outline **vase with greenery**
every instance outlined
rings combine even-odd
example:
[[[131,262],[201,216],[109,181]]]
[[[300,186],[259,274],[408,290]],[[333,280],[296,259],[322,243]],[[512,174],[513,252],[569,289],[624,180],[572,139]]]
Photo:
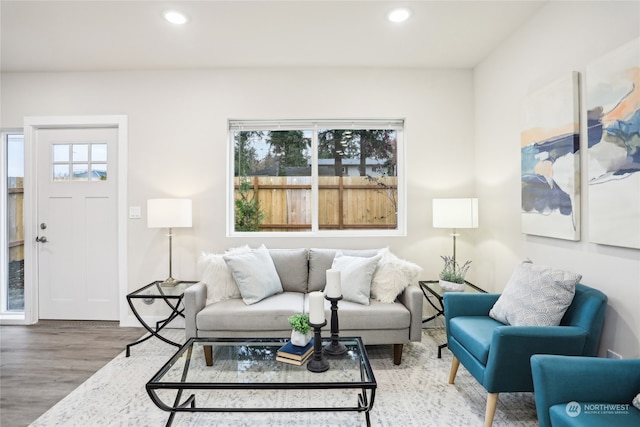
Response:
[[[441,256],[445,264],[443,269],[440,274],[440,284],[443,289],[449,291],[460,291],[464,290],[465,277],[470,267],[471,261],[468,260],[461,266],[457,263],[453,257],[447,256]]]
[[[293,345],[299,346],[303,347],[307,345],[311,339],[313,335],[311,328],[309,324],[309,318],[308,314],[304,313],[299,313],[289,317],[288,320],[292,328],[291,341]]]

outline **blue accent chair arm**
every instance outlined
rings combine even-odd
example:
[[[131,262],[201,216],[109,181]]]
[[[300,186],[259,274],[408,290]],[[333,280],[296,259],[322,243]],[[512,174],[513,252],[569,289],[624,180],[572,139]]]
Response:
[[[460,316],[487,316],[490,310],[493,306],[500,296],[500,294],[482,294],[458,292],[449,292],[444,294],[444,309],[447,318],[452,318]]]
[[[557,404],[567,403],[571,401],[630,404],[635,395],[640,391],[640,359],[625,359],[621,360],[590,357],[573,357],[553,355],[533,355],[530,360],[534,386],[537,414],[540,427],[551,427],[551,422],[549,416],[549,408]]]
[[[547,354],[578,355],[582,354],[588,334],[584,329],[576,326],[502,326],[494,330],[491,343],[491,348],[484,376],[485,380],[484,385],[488,392],[529,391],[534,389],[531,375],[530,358],[532,354]],[[511,375],[501,375],[501,372],[509,372]]]

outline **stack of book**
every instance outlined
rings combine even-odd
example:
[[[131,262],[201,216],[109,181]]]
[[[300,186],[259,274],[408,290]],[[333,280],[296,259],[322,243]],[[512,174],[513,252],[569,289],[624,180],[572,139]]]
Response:
[[[276,360],[282,362],[300,366],[313,354],[313,338],[307,345],[303,347],[294,345],[289,341],[279,349],[277,353]]]

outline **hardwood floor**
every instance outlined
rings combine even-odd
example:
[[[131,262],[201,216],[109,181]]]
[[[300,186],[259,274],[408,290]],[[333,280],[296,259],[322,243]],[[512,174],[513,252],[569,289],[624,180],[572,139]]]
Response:
[[[41,321],[35,325],[25,326],[0,326],[0,426],[5,427],[27,426],[87,379],[94,373],[125,349],[125,345],[136,340],[146,332],[141,328],[120,328],[117,322],[71,321]]]

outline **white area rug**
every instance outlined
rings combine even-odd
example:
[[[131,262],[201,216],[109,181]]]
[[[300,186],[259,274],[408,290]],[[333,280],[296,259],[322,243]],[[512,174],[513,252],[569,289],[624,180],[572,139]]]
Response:
[[[428,330],[424,329],[422,342],[405,345],[401,366],[394,366],[392,360],[392,346],[371,346],[367,348],[378,386],[371,416],[372,426],[483,426],[486,392],[461,365],[454,385],[447,384],[452,353],[444,349],[442,359],[437,359],[437,345],[445,341],[443,329]],[[155,407],[145,389],[145,384],[166,362],[176,349],[158,340],[153,339],[132,348],[130,357],[126,358],[123,352],[61,401],[35,421],[31,426],[63,426],[67,427],[108,426],[164,426],[170,414]],[[353,412],[330,412],[286,413],[177,413],[173,426],[360,426],[365,424],[364,414]],[[493,426],[537,426],[533,393],[506,393],[501,394]],[[263,394],[248,397],[254,399],[285,401],[290,398],[299,400],[298,396],[277,396],[278,391],[271,391],[274,395]],[[165,336],[176,341],[184,341],[184,332],[180,330],[168,330]],[[261,404],[252,401],[253,407]]]

